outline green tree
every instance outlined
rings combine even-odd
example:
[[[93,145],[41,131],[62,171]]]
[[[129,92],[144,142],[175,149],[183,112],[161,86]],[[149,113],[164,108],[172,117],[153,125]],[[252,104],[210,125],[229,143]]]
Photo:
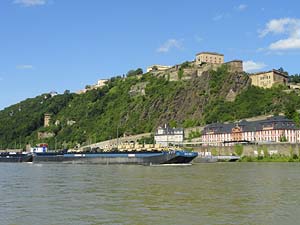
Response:
[[[158,67],[157,66],[153,66],[152,69],[153,71],[157,71],[158,69]]]
[[[281,67],[277,70],[280,72],[288,76],[290,74],[288,72],[283,69],[283,67]]]
[[[238,144],[234,146],[235,155],[236,153],[238,156],[242,156],[243,152],[243,145],[238,145]]]
[[[284,135],[280,137],[280,142],[287,142],[287,139]]]
[[[169,123],[170,127],[177,127],[177,122],[175,120],[171,120]]]
[[[289,78],[289,82],[294,83],[300,83],[300,74],[293,74],[295,75],[290,75]]]
[[[179,68],[178,73],[178,79],[181,80],[184,74],[184,72],[182,68]]]
[[[186,68],[190,67],[190,63],[187,61],[183,63],[182,63],[180,67],[181,68],[183,69]]]
[[[129,70],[126,75],[128,77],[130,77],[143,74],[143,70],[140,68],[139,68],[135,70]]]

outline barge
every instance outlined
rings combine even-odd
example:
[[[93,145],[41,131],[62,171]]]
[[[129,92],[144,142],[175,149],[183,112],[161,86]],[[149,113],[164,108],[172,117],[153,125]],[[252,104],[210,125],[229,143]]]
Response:
[[[167,151],[121,151],[99,152],[46,152],[38,153],[40,152],[33,153],[33,159],[32,157],[34,163],[56,162],[69,163],[73,163],[106,164],[133,164],[144,165],[167,164],[177,164],[190,163],[194,158],[198,156],[198,152],[191,152],[183,150],[171,150]]]

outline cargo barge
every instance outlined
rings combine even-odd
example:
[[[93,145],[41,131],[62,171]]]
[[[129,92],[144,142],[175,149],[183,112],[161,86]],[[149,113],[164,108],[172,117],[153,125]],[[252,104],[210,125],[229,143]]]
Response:
[[[190,163],[194,158],[198,156],[198,152],[191,152],[184,150],[123,150],[124,151],[116,149],[109,151],[98,150],[92,151],[73,151],[67,150],[51,152],[52,151],[48,151],[48,144],[41,144],[33,148],[32,147],[30,152],[15,153],[1,153],[0,158],[0,162],[22,162],[45,163],[72,163],[101,164],[128,164],[147,165],[170,164],[181,164]]]
[[[198,152],[190,152],[182,150],[171,150],[167,151],[121,151],[99,152],[46,152],[38,153],[40,152],[33,153],[33,157],[32,159],[34,163],[56,162],[69,163],[87,163],[94,164],[92,163],[101,164],[133,164],[144,165],[167,164],[177,164],[190,163],[194,158],[198,156]]]

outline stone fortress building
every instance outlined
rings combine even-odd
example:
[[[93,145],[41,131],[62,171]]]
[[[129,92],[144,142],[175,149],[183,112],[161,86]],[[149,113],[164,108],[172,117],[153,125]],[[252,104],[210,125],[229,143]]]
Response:
[[[197,74],[199,77],[205,72],[212,70],[216,70],[223,65],[227,65],[228,66],[228,70],[231,72],[243,73],[243,61],[241,60],[234,60],[226,62],[224,60],[224,55],[216,52],[201,52],[197,54],[194,63],[197,68]]]
[[[201,52],[197,54],[196,55],[195,63],[198,65],[200,65],[204,63],[215,64],[224,64],[224,55],[219,53],[213,52]]]
[[[235,60],[224,63],[224,55],[219,53],[213,52],[201,52],[197,54],[196,53],[195,64],[199,66],[197,72],[198,76],[201,76],[203,72],[211,70],[216,70],[220,66],[224,64],[228,65],[228,69],[232,72],[238,72],[243,73],[243,60]],[[264,88],[271,88],[275,84],[279,84],[286,85],[288,82],[288,76],[280,71],[274,69],[270,71],[254,73],[249,75],[252,85]]]
[[[182,70],[184,75],[181,79],[186,80],[191,79],[192,76],[196,76],[201,77],[203,73],[212,70],[216,70],[223,65],[227,65],[230,72],[243,73],[243,60],[235,60],[227,62],[224,62],[224,55],[216,52],[201,52],[196,55],[195,60],[188,62],[183,63],[188,66],[183,67],[182,64],[172,66],[161,65],[155,64],[147,67],[147,72],[151,72],[155,76],[161,76],[168,75],[170,80],[170,81],[174,81],[178,80],[178,70]]]
[[[224,58],[224,54],[222,54],[215,52],[201,52],[196,54],[195,61],[189,62],[190,66],[187,68],[183,68],[183,72],[188,75],[182,79],[190,79],[191,75],[195,74],[199,77],[201,77],[203,73],[212,70],[216,70],[223,65],[227,65],[230,72],[242,73],[244,72],[243,67],[243,60],[234,60],[225,62]],[[252,85],[264,88],[271,88],[275,84],[279,84],[286,85],[288,82],[288,76],[280,71],[274,69],[270,71],[249,74],[251,81]],[[180,69],[180,65],[172,66],[174,67],[159,65],[152,65],[147,68],[147,72],[151,72],[155,74],[160,74],[162,71],[166,73],[170,74],[171,80],[177,80],[178,69]]]
[[[251,82],[252,80],[252,85],[264,88],[270,88],[275,84],[281,84],[286,85],[288,82],[288,77],[286,74],[279,72],[281,71],[276,70],[272,69],[274,70],[269,71],[250,74]]]

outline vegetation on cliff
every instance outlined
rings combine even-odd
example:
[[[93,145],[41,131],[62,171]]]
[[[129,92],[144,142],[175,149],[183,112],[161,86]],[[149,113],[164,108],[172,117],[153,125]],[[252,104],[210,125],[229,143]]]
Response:
[[[7,148],[24,147],[26,143],[48,142],[51,148],[73,147],[77,144],[87,144],[120,136],[154,131],[157,126],[168,122],[174,126],[190,127],[215,122],[230,121],[265,114],[285,112],[288,116],[300,121],[296,106],[300,105],[300,98],[296,92],[287,93],[283,91],[284,87],[275,87],[268,90],[250,86],[249,77],[245,74],[229,73],[225,65],[216,71],[207,72],[200,77],[195,76],[190,79],[181,79],[177,81],[169,81],[168,75],[156,77],[149,73],[137,76],[132,74],[126,78],[116,77],[109,80],[106,86],[102,88],[88,91],[87,93],[78,95],[67,92],[53,97],[47,94],[23,101],[0,111],[0,148]],[[49,127],[43,128],[43,117],[45,113],[52,113],[52,121]],[[38,140],[37,132],[44,132],[53,133],[54,137]],[[139,92],[132,93],[132,88],[144,83],[145,88]],[[236,97],[234,101],[228,101],[226,97],[229,93],[235,93]],[[139,74],[141,70],[136,70],[135,74]],[[184,73],[179,76],[184,78]]]

